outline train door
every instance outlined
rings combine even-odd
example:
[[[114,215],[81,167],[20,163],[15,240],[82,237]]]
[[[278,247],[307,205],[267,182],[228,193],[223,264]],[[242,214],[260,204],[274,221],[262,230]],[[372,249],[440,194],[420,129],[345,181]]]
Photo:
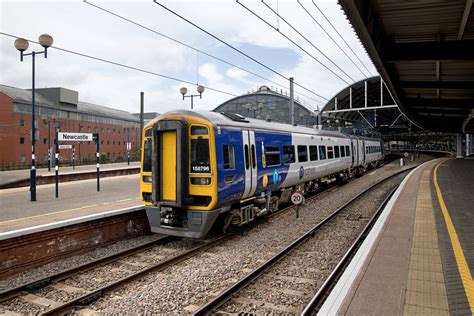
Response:
[[[182,207],[188,190],[187,181],[181,181],[188,178],[188,158],[187,151],[188,141],[186,124],[182,121],[178,120],[164,120],[154,125],[153,130],[152,161],[152,201],[159,202],[167,206],[173,206]]]
[[[362,152],[363,158],[362,162],[365,163],[366,159],[366,148],[365,141],[362,141]]]
[[[244,160],[245,180],[245,185],[244,192],[242,196],[242,199],[249,197],[254,195],[257,187],[257,164],[256,155],[255,132],[253,131],[243,130],[242,132]]]
[[[176,136],[176,131],[164,131],[162,134],[162,152],[167,154],[162,156],[162,199],[166,201],[176,201],[176,165],[176,151],[177,147]]]
[[[351,139],[351,147],[350,145],[351,149],[352,165],[353,168],[355,165],[355,152],[354,141],[355,140]]]

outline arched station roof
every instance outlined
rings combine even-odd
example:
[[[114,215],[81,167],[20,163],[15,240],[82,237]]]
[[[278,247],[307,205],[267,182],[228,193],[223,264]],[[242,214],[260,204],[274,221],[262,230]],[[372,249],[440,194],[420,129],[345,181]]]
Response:
[[[353,84],[343,89],[328,101],[321,111],[323,126],[329,119],[329,124],[337,119],[340,126],[345,127],[350,126],[360,130],[369,129],[383,133],[388,133],[395,130],[408,129],[407,119],[401,114],[390,93],[384,83],[378,75],[374,77],[367,78]]]
[[[267,86],[261,86],[257,91],[233,98],[225,102],[214,109],[215,112],[224,112],[240,114],[245,117],[260,119],[270,121],[290,124],[290,99],[287,95],[271,89]],[[297,98],[294,101],[294,122],[298,125],[310,126],[314,125],[315,119],[314,113],[299,102]]]

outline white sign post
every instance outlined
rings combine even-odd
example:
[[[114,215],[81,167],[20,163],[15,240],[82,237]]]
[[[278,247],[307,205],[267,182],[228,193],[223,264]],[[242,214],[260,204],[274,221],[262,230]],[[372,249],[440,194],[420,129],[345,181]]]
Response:
[[[96,141],[96,156],[97,190],[99,193],[100,189],[100,166],[99,143],[99,133],[83,133],[63,132],[59,132],[59,128],[56,128],[55,135],[55,139],[56,151],[55,156],[56,160],[55,171],[56,184],[55,185],[56,188],[55,193],[57,199],[59,190],[58,186],[59,180],[59,153],[60,149],[72,149],[73,151],[72,155],[73,169],[74,169],[75,152],[73,145],[69,144],[65,145],[59,145],[59,142],[83,142]]]

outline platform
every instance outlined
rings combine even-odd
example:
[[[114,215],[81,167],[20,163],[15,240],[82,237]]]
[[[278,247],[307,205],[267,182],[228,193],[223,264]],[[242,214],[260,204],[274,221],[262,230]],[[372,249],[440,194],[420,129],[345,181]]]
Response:
[[[416,169],[406,178],[385,209],[374,227],[320,310],[320,315],[411,315],[415,314],[430,315],[474,315],[474,285],[472,277],[474,269],[474,160],[456,159],[438,159],[425,163]]]
[[[68,221],[77,220],[86,216],[105,214],[113,215],[113,211],[128,209],[132,210],[136,207],[142,206],[139,196],[139,174],[111,177],[101,179],[100,193],[96,191],[96,179],[59,183],[59,198],[55,198],[55,184],[49,184],[37,186],[37,201],[31,203],[29,188],[25,187],[0,190],[0,235],[17,230],[50,224],[55,226],[59,222],[66,225]]]
[[[0,188],[12,183],[17,183],[23,180],[29,180],[30,174],[30,169],[20,169],[22,170],[0,171]],[[59,171],[59,175],[69,175],[96,172],[96,164],[91,165],[82,165],[73,167],[71,166],[66,166],[64,167],[60,166]],[[122,163],[118,163],[102,164],[100,167],[101,172],[108,171],[117,170],[136,169],[140,167],[140,162],[131,162],[129,166],[127,162]],[[55,170],[53,165],[50,172],[47,168],[41,168],[37,169],[36,174],[38,178],[45,177],[55,177]]]

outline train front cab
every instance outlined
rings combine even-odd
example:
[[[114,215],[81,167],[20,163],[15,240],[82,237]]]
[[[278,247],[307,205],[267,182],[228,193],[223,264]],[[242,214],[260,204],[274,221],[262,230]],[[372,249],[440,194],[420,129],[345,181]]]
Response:
[[[161,118],[145,127],[143,145],[141,188],[141,195],[146,207],[146,211],[152,232],[186,237],[199,238],[206,235],[220,213],[220,209],[214,210],[217,200],[216,152],[215,151],[213,126],[206,120],[194,117],[181,116]]]

